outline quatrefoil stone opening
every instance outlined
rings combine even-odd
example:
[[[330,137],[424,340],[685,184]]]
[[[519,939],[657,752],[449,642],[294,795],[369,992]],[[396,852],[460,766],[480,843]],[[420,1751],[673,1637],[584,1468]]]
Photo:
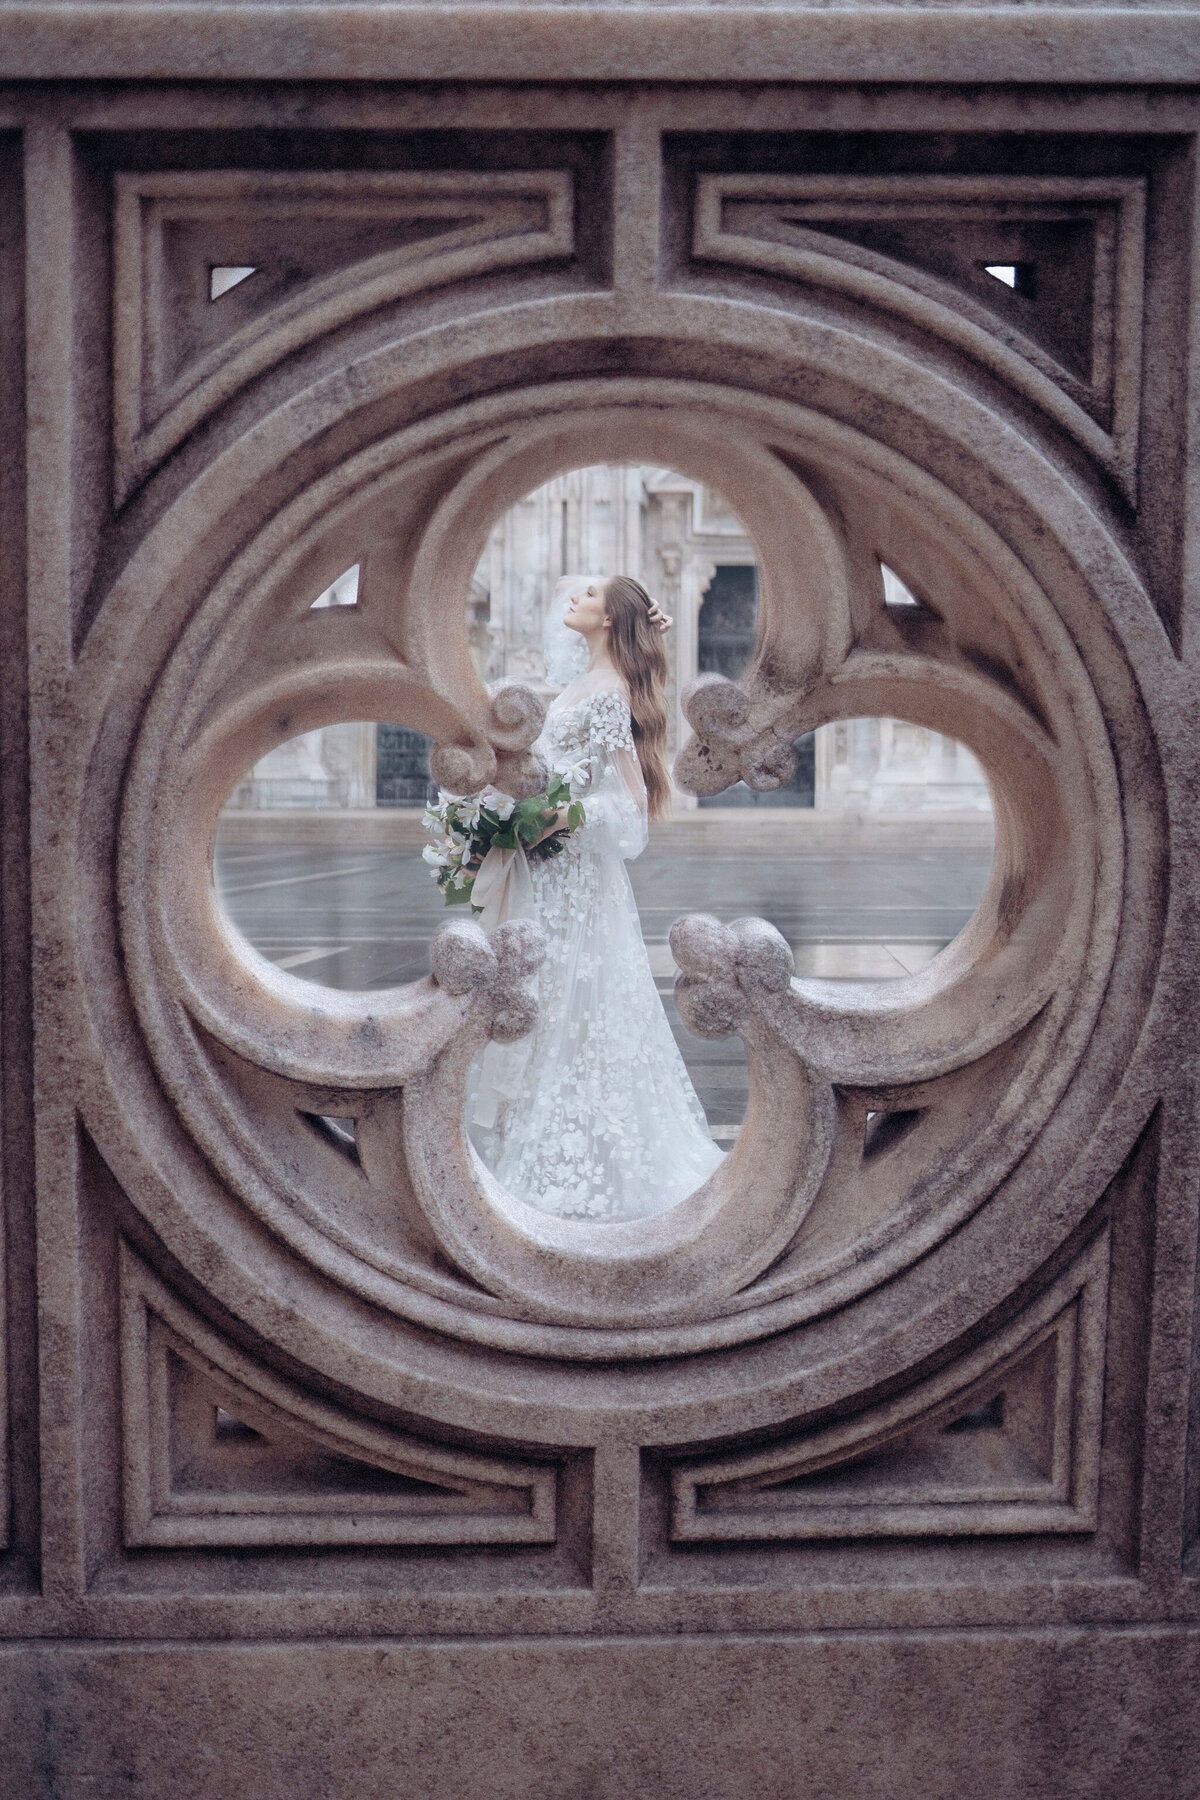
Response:
[[[988,524],[948,490],[858,434],[789,404],[680,382],[592,381],[486,400],[403,429],[330,470],[243,545],[184,626],[145,713],[125,802],[121,875],[127,967],[146,1045],[182,1116],[227,1187],[298,1254],[397,1315],[544,1356],[655,1355],[754,1339],[869,1290],[963,1224],[1016,1169],[1063,1098],[1093,1029],[1118,920],[1123,850],[1115,766],[1096,693],[1053,604]],[[676,780],[700,795],[788,780],[794,740],[820,724],[870,714],[904,718],[959,739],[981,760],[993,792],[998,840],[990,884],[967,930],[923,971],[880,987],[796,979],[787,946],[765,922],[682,919],[673,933],[682,1017],[698,1035],[737,1031],[747,1047],[751,1099],[738,1143],[702,1189],[665,1214],[599,1228],[537,1214],[501,1191],[469,1147],[462,1122],[467,1071],[483,1043],[527,1029],[536,935],[453,927],[436,942],[431,979],[367,995],[322,991],[256,958],[222,918],[210,876],[218,809],[242,771],[288,736],[345,718],[393,719],[432,738],[434,778],[461,793],[493,780],[515,793],[536,792],[545,772],[532,752],[543,704],[517,683],[484,689],[466,644],[466,589],[494,519],[561,467],[637,456],[680,469],[718,488],[748,528],[762,575],[754,660],[738,683],[702,677],[683,703],[692,732],[676,763]],[[289,1146],[303,1116],[354,1116],[359,1166],[325,1148],[310,1166]],[[889,605],[880,567],[923,570],[920,605]],[[911,1118],[911,1128],[864,1155],[865,1120],[879,1111]],[[310,607],[348,568],[358,569],[354,606]]]

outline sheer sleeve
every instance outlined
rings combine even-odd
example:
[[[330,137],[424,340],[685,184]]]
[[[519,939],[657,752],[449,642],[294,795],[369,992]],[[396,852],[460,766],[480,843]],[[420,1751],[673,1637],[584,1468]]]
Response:
[[[608,690],[594,693],[586,702],[587,754],[583,764],[571,772],[572,793],[585,803],[584,831],[605,832],[622,858],[633,859],[644,849],[648,835],[646,790],[633,740],[630,708],[622,695]]]

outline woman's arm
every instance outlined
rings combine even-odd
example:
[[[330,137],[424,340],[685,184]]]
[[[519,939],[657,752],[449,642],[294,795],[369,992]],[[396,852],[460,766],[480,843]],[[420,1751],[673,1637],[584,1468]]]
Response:
[[[612,838],[616,851],[628,860],[637,857],[645,846],[648,832],[646,790],[632,735],[631,714],[623,695],[607,690],[594,696],[588,711],[589,746],[587,787],[578,794],[585,806],[585,830],[602,830]]]

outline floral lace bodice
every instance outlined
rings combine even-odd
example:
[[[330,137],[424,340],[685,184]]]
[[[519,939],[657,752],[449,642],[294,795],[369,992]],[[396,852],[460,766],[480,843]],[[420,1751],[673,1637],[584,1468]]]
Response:
[[[624,695],[609,687],[601,687],[577,700],[566,704],[557,702],[548,710],[541,741],[558,754],[592,754],[593,747],[610,752],[620,750],[634,751],[630,710]]]
[[[647,833],[645,789],[633,739],[630,707],[615,676],[576,695],[582,683],[573,683],[550,707],[537,745],[555,770],[569,778],[573,796],[583,800],[585,809],[584,833],[606,832],[623,858],[636,857],[645,846]]]

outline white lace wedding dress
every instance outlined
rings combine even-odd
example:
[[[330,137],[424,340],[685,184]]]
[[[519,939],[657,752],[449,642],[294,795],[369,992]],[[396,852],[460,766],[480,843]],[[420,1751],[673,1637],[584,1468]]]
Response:
[[[538,979],[539,1019],[530,1037],[512,1046],[489,1045],[478,1063],[468,1109],[468,1129],[478,1152],[510,1194],[556,1216],[602,1221],[633,1219],[665,1211],[703,1184],[721,1160],[654,985],[625,861],[639,854],[647,840],[646,799],[624,687],[616,672],[601,671],[575,678],[550,706],[538,746],[552,766],[570,777],[573,794],[585,803],[585,822],[556,857],[530,859],[531,914],[544,926],[549,949]]]

